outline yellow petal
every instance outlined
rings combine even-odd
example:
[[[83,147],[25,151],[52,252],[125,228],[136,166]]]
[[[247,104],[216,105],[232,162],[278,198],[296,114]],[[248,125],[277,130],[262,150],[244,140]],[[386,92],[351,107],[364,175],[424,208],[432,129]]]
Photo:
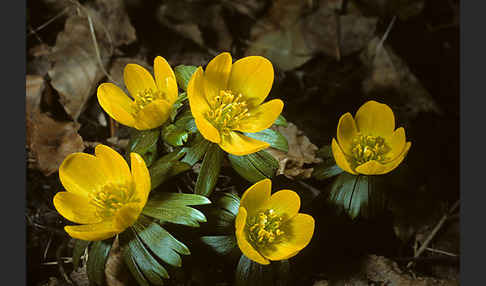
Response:
[[[117,86],[111,83],[103,83],[98,87],[97,92],[97,96],[99,104],[108,115],[118,122],[122,124],[130,127],[134,127],[134,119],[132,115],[133,111],[132,104],[133,101]]]
[[[178,89],[176,80],[171,78],[166,78],[166,84],[165,99],[168,101],[171,106],[174,104],[178,97]]]
[[[334,137],[332,140],[332,146],[331,144],[333,156],[336,163],[341,169],[347,172],[356,175],[358,174],[354,171],[353,171],[348,162],[345,155],[342,151]]]
[[[156,84],[159,90],[165,92],[165,97],[171,106],[177,99],[178,95],[178,89],[175,75],[172,69],[168,63],[163,57],[157,56],[154,61],[154,73]]]
[[[240,122],[238,128],[235,130],[252,133],[258,132],[271,127],[282,111],[284,104],[282,100],[278,99],[274,99],[263,104],[259,106],[255,109],[250,111],[250,116],[241,121]]]
[[[135,119],[136,119],[135,124],[135,128],[139,130],[146,130],[156,128],[160,126],[168,120],[171,110],[171,106],[167,101],[159,99],[152,102],[147,105],[141,110],[136,114]]]
[[[300,208],[300,198],[297,193],[291,190],[281,190],[271,195],[272,196],[264,208],[273,209],[278,216],[283,216],[284,221],[291,219],[297,214]]]
[[[235,221],[236,230],[235,235],[236,235],[237,243],[242,253],[249,259],[258,263],[266,265],[271,263],[261,255],[258,251],[254,249],[252,245],[248,242],[246,234],[244,230],[244,227],[246,223],[247,213],[244,207],[240,207],[238,214]]]
[[[337,129],[337,140],[341,149],[345,154],[351,154],[352,143],[353,139],[357,136],[358,131],[354,119],[350,113],[346,113],[340,117]]]
[[[204,84],[203,79],[204,75],[203,71],[200,66],[193,75],[189,81],[187,88],[187,95],[189,100],[190,108],[194,118],[197,118],[208,112],[210,108],[209,107],[208,103],[204,94]]]
[[[98,144],[95,149],[95,154],[98,159],[106,175],[106,179],[112,182],[128,185],[132,183],[132,177],[127,163],[123,157],[117,152],[111,148],[107,146],[102,144]]]
[[[126,204],[116,212],[113,224],[115,225],[113,226],[121,232],[124,230],[128,227],[133,225],[136,221],[141,213],[142,209],[138,203],[130,203]]]
[[[368,101],[360,107],[356,114],[355,119],[358,129],[361,133],[365,135],[380,136],[385,137],[390,135],[394,131],[395,127],[395,120],[394,115],[392,109],[388,105],[379,103],[375,101]]]
[[[262,103],[270,92],[274,78],[274,72],[272,64],[266,58],[259,56],[249,56],[236,61],[233,65],[228,85],[228,87],[231,91],[242,94],[244,99],[248,102],[250,108],[254,108]]]
[[[252,216],[257,212],[264,206],[265,206],[270,199],[271,189],[271,179],[264,179],[257,182],[247,189],[242,196],[240,202],[240,207],[244,208],[248,211],[250,216]]]
[[[225,52],[218,55],[209,62],[205,70],[204,75],[204,89],[207,101],[209,101],[214,97],[219,95],[220,90],[227,90],[228,82],[232,66],[232,59],[230,53]]]
[[[133,179],[135,186],[136,197],[140,199],[142,207],[144,207],[151,189],[151,181],[149,172],[144,160],[139,154],[135,153],[130,154],[131,167],[131,171]]]
[[[314,219],[310,215],[299,213],[281,227],[285,234],[282,242],[271,245],[274,247],[263,249],[261,252],[265,258],[275,261],[278,260],[286,259],[294,255],[308,245],[313,235],[315,224]]]
[[[96,207],[92,205],[87,197],[67,192],[58,192],[54,197],[53,202],[56,209],[62,216],[71,221],[77,223],[83,224],[94,223],[98,223],[103,220],[97,215],[96,211]]]
[[[113,220],[107,220],[102,222],[94,224],[90,224],[70,226],[65,226],[65,231],[72,237],[78,239],[89,241],[94,241],[103,240],[112,237],[117,234],[121,232],[120,230],[114,228]]]
[[[400,127],[393,132],[392,135],[385,139],[387,144],[390,148],[391,150],[386,154],[390,161],[392,161],[396,159],[403,151],[405,147],[406,141],[405,131],[403,127]]]
[[[356,172],[366,175],[379,175],[388,173],[395,169],[403,160],[407,154],[411,146],[411,142],[407,142],[405,147],[401,154],[393,161],[383,164],[373,160],[365,163],[361,165],[356,168]]]
[[[64,160],[59,169],[59,176],[62,184],[67,191],[83,196],[87,196],[90,192],[99,190],[107,182],[106,175],[99,159],[92,155],[84,153],[74,153],[67,156]]]
[[[222,140],[219,144],[222,149],[228,153],[239,156],[251,154],[260,151],[269,147],[270,146],[268,143],[251,138],[240,134],[235,132],[229,132],[229,134],[222,136]]]
[[[136,99],[139,97],[138,94],[150,88],[152,91],[156,91],[157,87],[153,78],[151,74],[143,67],[139,65],[135,64],[127,64],[124,70],[124,81],[127,88],[133,98]]]
[[[220,143],[221,141],[221,137],[219,131],[207,120],[203,117],[201,116],[199,117],[195,117],[195,122],[198,129],[203,137],[208,140],[215,143]]]

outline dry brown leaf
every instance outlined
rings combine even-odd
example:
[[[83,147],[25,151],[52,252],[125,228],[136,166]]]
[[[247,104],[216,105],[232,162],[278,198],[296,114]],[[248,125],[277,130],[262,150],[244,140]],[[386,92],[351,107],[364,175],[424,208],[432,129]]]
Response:
[[[60,101],[67,113],[76,121],[84,108],[89,98],[93,95],[98,83],[105,75],[103,71],[107,64],[116,46],[133,42],[135,38],[135,30],[130,24],[128,16],[125,11],[123,1],[119,0],[102,1],[98,0],[89,7],[80,7],[81,15],[71,15],[66,21],[64,30],[58,34],[55,45],[49,57],[54,64],[48,72],[53,88],[59,93]],[[90,29],[89,17],[93,24],[100,56],[103,68],[99,64],[95,46]]]
[[[273,148],[266,149],[266,151],[279,161],[279,168],[276,174],[281,175],[282,174],[291,179],[300,178],[310,178],[313,168],[308,168],[304,167],[304,164],[320,163],[323,159],[317,158],[316,154],[318,147],[310,142],[310,141],[297,126],[290,122],[287,127],[280,126],[272,128],[280,132],[288,141],[289,150],[287,153]]]
[[[136,283],[132,277],[129,270],[125,264],[123,258],[122,252],[119,243],[118,236],[114,241],[108,256],[105,268],[105,272],[106,282],[107,286],[121,286],[136,285]]]
[[[414,74],[410,70],[406,63],[395,54],[392,49],[385,44],[380,46],[380,39],[376,37],[368,44],[367,49],[362,52],[360,58],[363,63],[369,70],[369,75],[363,82],[362,88],[365,93],[369,94],[378,90],[394,89],[399,96],[399,101],[407,111],[405,115],[413,118],[421,112],[430,112],[442,114],[442,111],[429,93],[422,85]]]
[[[26,75],[26,117],[32,116],[34,111],[40,111],[40,105],[42,97],[42,94],[45,88],[45,81],[43,77],[38,75]]]

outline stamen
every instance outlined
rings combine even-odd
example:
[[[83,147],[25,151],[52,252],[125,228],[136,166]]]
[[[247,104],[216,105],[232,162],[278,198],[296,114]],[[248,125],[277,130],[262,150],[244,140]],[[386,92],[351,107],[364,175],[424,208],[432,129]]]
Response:
[[[163,99],[165,95],[165,93],[164,93],[159,90],[155,90],[155,91],[149,88],[142,91],[137,94],[138,95],[133,103],[134,112],[135,114],[137,113],[150,103],[157,99]]]
[[[241,93],[236,95],[231,91],[227,90],[221,90],[219,95],[213,98],[212,102],[210,102],[211,110],[206,113],[206,117],[223,135],[228,133],[236,128],[240,122],[242,120],[250,115],[247,104],[243,99],[243,95]]]
[[[251,244],[256,248],[261,248],[267,246],[280,240],[285,232],[280,229],[282,217],[275,214],[274,209],[269,209],[259,213],[254,216],[249,218],[246,225],[248,237]]]
[[[98,216],[105,218],[112,216],[118,209],[122,207],[126,204],[132,202],[139,202],[139,199],[133,198],[134,190],[125,185],[117,184],[107,184],[101,188],[101,190],[89,194],[90,202],[92,204],[96,207]]]
[[[390,147],[386,144],[385,139],[379,136],[363,135],[360,134],[354,138],[352,142],[351,155],[351,162],[354,168],[367,162],[373,160],[384,163],[387,159],[386,154],[390,151]]]

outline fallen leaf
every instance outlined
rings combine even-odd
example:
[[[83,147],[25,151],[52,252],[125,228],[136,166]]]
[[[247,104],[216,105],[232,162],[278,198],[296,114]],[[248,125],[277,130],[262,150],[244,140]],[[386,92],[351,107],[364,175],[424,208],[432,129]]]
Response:
[[[58,34],[55,45],[49,57],[53,64],[52,68],[48,71],[52,87],[59,93],[60,101],[68,115],[76,121],[84,109],[89,98],[93,95],[98,83],[105,75],[103,71],[106,67],[115,47],[133,42],[135,38],[135,30],[130,24],[128,16],[125,11],[123,1],[119,0],[102,1],[98,0],[88,6],[80,6],[81,15],[71,15],[66,21],[64,30]],[[99,56],[102,66],[100,66],[90,27],[90,19],[92,23],[99,52]]]
[[[120,247],[118,237],[117,237],[114,242],[108,256],[105,268],[105,272],[106,282],[107,286],[122,286],[135,285],[136,283],[132,277],[129,270],[125,264],[123,259],[123,255]]]
[[[287,139],[289,148],[288,153],[272,148],[265,149],[266,151],[274,157],[279,163],[279,167],[276,173],[276,176],[282,174],[291,179],[300,178],[310,178],[313,171],[313,167],[307,168],[303,165],[308,164],[318,163],[322,161],[316,154],[318,147],[310,142],[310,141],[297,126],[290,122],[287,127],[280,126],[272,128],[278,131]]]

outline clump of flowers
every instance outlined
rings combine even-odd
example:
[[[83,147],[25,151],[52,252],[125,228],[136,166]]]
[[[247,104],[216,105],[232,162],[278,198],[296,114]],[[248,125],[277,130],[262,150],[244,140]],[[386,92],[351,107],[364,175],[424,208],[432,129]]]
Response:
[[[171,67],[164,58],[157,56],[154,61],[154,70],[155,80],[149,72],[141,66],[136,64],[128,64],[124,70],[124,82],[133,100],[126,95],[119,87],[111,83],[103,83],[98,88],[97,94],[98,100],[101,106],[110,116],[121,124],[141,130],[153,129],[162,125],[169,117],[172,107],[178,96],[178,89],[175,75]]]
[[[275,261],[288,259],[298,254],[310,241],[313,235],[314,229],[314,219],[310,215],[299,213],[300,205],[300,198],[294,191],[288,190],[281,190],[271,195],[271,181],[267,178],[256,183],[245,191],[241,199],[238,213],[235,221],[236,235],[238,246],[245,256],[254,261],[261,264],[269,264],[270,260]]]
[[[65,226],[65,230],[71,237],[83,240],[92,241],[104,240],[124,231],[128,227],[135,223],[146,203],[151,187],[150,175],[145,163],[141,156],[136,153],[130,153],[131,170],[122,156],[108,146],[100,144],[95,147],[95,156],[84,153],[74,153],[67,156],[61,165],[59,171],[60,180],[66,191],[58,192],[53,199],[54,205],[58,212],[67,219],[81,225]]]
[[[346,172],[353,174],[376,175],[385,174],[395,169],[403,160],[407,154],[411,146],[411,142],[406,142],[405,132],[403,126],[395,130],[395,120],[394,113],[388,105],[379,103],[375,101],[368,101],[360,107],[354,118],[349,112],[341,116],[337,128],[337,140],[332,138],[332,152],[337,165]]]
[[[284,104],[281,100],[276,99],[263,103],[270,91],[274,80],[274,71],[271,62],[261,56],[252,56],[243,58],[232,64],[232,59],[230,53],[221,53],[208,63],[205,72],[200,66],[191,78],[188,84],[187,93],[190,104],[191,111],[198,129],[205,139],[218,144],[225,152],[239,156],[254,153],[269,147],[268,143],[245,136],[241,132],[252,133],[261,131],[270,127],[281,113]]]

